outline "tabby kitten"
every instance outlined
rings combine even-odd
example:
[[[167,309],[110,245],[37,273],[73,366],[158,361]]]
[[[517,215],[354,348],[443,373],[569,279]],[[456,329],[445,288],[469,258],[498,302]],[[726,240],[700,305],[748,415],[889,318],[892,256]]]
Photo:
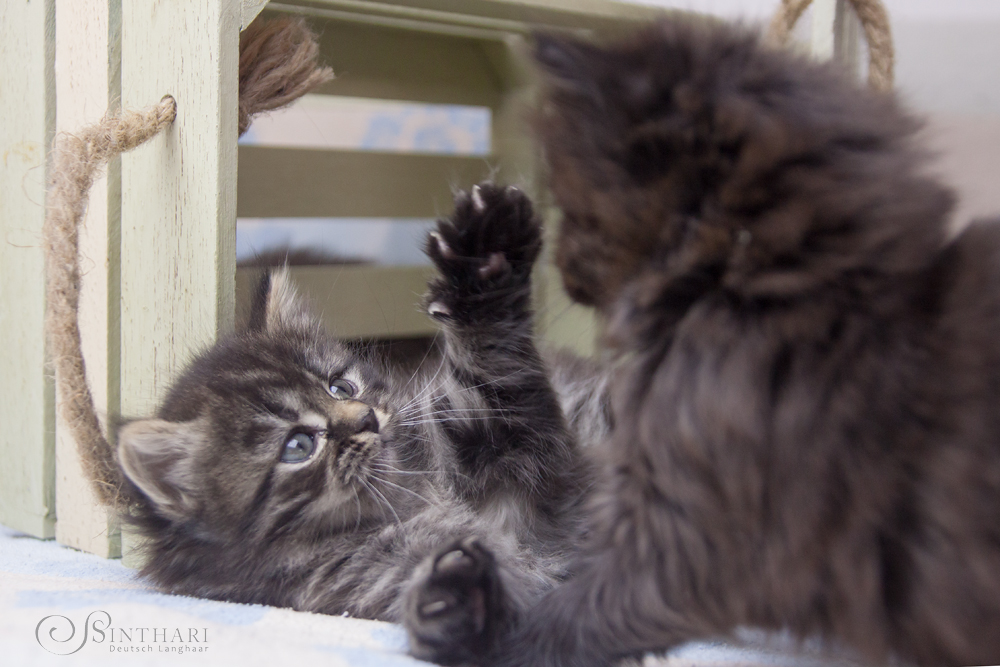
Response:
[[[976,223],[951,240],[946,230],[953,195],[924,174],[925,159],[912,138],[919,125],[889,96],[860,89],[832,67],[764,47],[755,33],[731,26],[671,20],[607,48],[562,38],[540,38],[536,55],[549,80],[539,124],[550,165],[552,189],[564,213],[556,257],[573,297],[598,308],[627,364],[613,394],[614,425],[603,483],[590,524],[591,536],[569,580],[544,598],[495,658],[500,665],[594,666],[746,626],[789,630],[799,637],[818,636],[876,662],[894,657],[922,665],[998,664],[1000,658],[1000,228],[995,221]]]
[[[401,383],[330,338],[298,299],[285,270],[264,279],[246,332],[220,342],[193,361],[170,390],[156,418],[130,422],[118,432],[118,460],[133,488],[131,521],[148,541],[148,560],[142,574],[166,590],[196,596],[403,622],[409,631],[413,655],[446,663],[465,661],[486,651],[495,637],[561,576],[575,530],[575,509],[585,483],[585,470],[532,337],[529,278],[540,248],[539,224],[526,197],[519,190],[484,184],[457,198],[455,213],[431,234],[426,250],[441,273],[430,285],[427,310],[444,324],[444,355],[435,368]]]

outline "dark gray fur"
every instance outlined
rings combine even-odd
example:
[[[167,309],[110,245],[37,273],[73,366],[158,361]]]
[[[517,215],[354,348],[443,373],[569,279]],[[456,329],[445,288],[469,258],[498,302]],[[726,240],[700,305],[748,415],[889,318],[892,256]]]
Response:
[[[427,308],[443,322],[444,353],[439,362],[409,378],[395,378],[330,338],[296,296],[286,271],[273,272],[263,283],[246,332],[221,341],[194,361],[173,385],[155,419],[131,422],[119,430],[119,459],[133,487],[131,521],[147,540],[148,559],[142,574],[166,590],[196,596],[404,622],[416,655],[445,662],[466,661],[487,651],[493,639],[561,577],[577,530],[576,509],[587,482],[586,470],[533,341],[530,301],[532,267],[540,249],[539,224],[526,197],[515,189],[484,184],[457,198],[455,214],[428,239],[428,253],[441,272],[430,286]],[[280,461],[291,435],[303,432],[324,445],[304,464]],[[327,391],[332,379],[347,378],[360,389],[353,398],[335,398]],[[586,428],[601,428],[599,418],[589,416]]]
[[[891,96],[863,90],[832,67],[763,46],[755,32],[717,23],[670,20],[608,46],[561,38],[542,38],[535,54],[549,81],[538,124],[551,170],[552,189],[563,215],[555,257],[572,296],[601,310],[626,364],[613,392],[614,425],[603,482],[589,526],[591,536],[569,580],[546,596],[496,658],[509,666],[594,666],[749,626],[787,630],[797,637],[815,636],[871,661],[899,660],[924,665],[1000,664],[1000,224],[977,221],[955,236],[947,234],[953,195],[926,174],[926,160],[914,138],[918,125]]]

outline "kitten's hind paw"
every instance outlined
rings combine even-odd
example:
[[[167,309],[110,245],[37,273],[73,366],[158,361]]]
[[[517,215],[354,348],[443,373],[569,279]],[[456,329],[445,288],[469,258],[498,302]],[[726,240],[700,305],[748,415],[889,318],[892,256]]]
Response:
[[[530,201],[524,193],[516,188],[483,183],[456,197],[454,214],[448,219],[439,221],[437,229],[429,234],[425,251],[440,271],[440,277],[431,282],[429,294],[426,301],[428,313],[437,319],[446,321],[455,319],[473,321],[484,318],[499,319],[513,313],[518,313],[526,307],[526,296],[529,291],[531,270],[541,248],[541,228]]]
[[[419,580],[409,593],[404,623],[410,637],[411,653],[416,657],[441,664],[460,664],[483,656],[490,648],[498,629],[504,625],[504,618],[501,586],[492,554],[473,537],[450,545],[433,556],[424,564]]]

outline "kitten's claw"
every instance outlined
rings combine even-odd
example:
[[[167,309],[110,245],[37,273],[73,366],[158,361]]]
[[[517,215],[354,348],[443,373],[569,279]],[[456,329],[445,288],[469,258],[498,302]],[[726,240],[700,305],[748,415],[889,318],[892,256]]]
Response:
[[[434,318],[443,320],[451,317],[451,312],[449,308],[440,302],[435,301],[428,306],[427,311],[430,316]]]
[[[474,560],[461,549],[456,549],[446,553],[439,558],[435,564],[435,570],[439,572],[473,567],[475,564]]]
[[[425,616],[428,617],[439,615],[454,606],[454,601],[439,600],[423,605],[419,611]]]
[[[485,211],[486,206],[482,196],[481,190],[479,185],[474,185],[471,190],[471,197],[474,208],[477,213],[481,213]]]
[[[455,259],[456,255],[449,245],[438,231],[431,231],[430,235],[436,242],[438,251],[442,258],[449,260]]]

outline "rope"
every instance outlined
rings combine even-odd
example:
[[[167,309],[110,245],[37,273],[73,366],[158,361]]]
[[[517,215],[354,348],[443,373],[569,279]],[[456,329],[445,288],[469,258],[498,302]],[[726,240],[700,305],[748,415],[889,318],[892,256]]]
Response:
[[[254,20],[240,36],[239,84],[240,91],[239,110],[239,135],[245,133],[256,114],[287,106],[309,91],[333,78],[332,69],[318,66],[319,45],[303,19],[282,18],[266,22]]]
[[[56,378],[60,414],[75,440],[82,464],[100,503],[122,510],[129,501],[123,494],[124,482],[114,451],[103,434],[87,381],[78,318],[81,282],[79,255],[79,228],[86,211],[90,189],[103,168],[111,159],[144,143],[170,124],[176,118],[177,104],[169,94],[158,104],[144,111],[124,111],[106,118],[75,133],[59,133],[53,144],[43,237],[46,259],[46,336]],[[256,114],[286,106],[333,76],[331,69],[318,66],[319,46],[302,19],[280,19],[268,22],[253,22],[241,36],[239,70],[239,134],[243,134]]]
[[[55,140],[43,233],[46,256],[46,332],[50,355],[56,372],[60,414],[76,441],[84,468],[91,480],[96,495],[103,504],[117,506],[123,479],[112,449],[102,433],[87,380],[85,364],[82,354],[78,316],[81,281],[79,259],[79,225],[85,214],[91,186],[100,171],[110,159],[147,141],[173,121],[176,115],[176,101],[167,95],[159,104],[144,111],[127,111],[109,116],[75,134],[60,134]]]
[[[872,89],[880,91],[890,91],[893,85],[894,73],[894,50],[888,14],[881,0],[849,0],[863,27],[869,50],[869,64],[868,83]],[[786,45],[793,27],[812,0],[782,0],[781,4],[772,19],[768,29],[767,40],[770,44],[780,47]]]

